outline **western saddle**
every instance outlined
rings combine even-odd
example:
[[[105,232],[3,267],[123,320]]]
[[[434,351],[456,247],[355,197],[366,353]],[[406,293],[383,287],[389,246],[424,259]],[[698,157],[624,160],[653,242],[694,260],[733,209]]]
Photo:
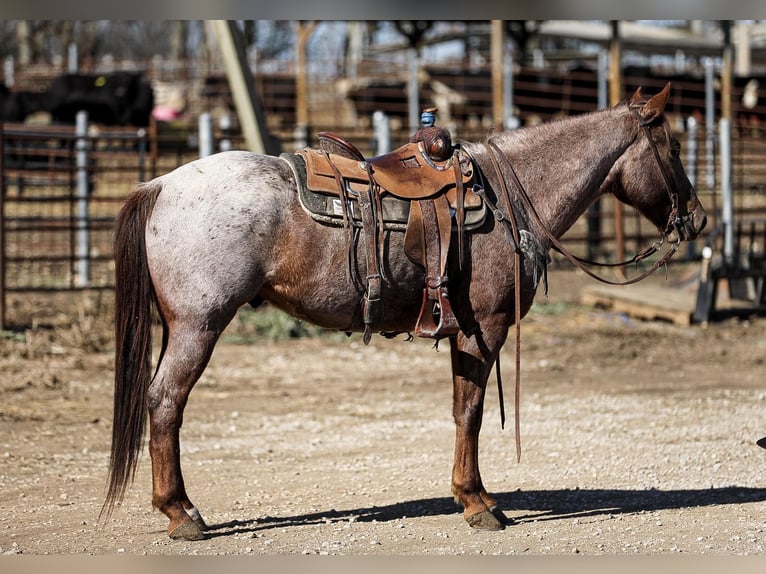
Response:
[[[474,168],[467,154],[452,144],[449,130],[434,126],[436,108],[428,108],[421,115],[422,126],[406,144],[389,153],[366,159],[355,146],[332,133],[318,132],[319,149],[304,148],[293,154],[282,154],[295,172],[302,206],[318,221],[348,228],[349,272],[354,279],[354,229],[361,229],[367,264],[365,292],[363,303],[364,341],[366,345],[383,316],[381,301],[381,282],[385,275],[383,260],[384,229],[404,231],[404,246],[407,257],[425,269],[425,282],[421,307],[415,328],[416,336],[437,339],[457,334],[459,326],[448,297],[447,259],[453,230],[457,231],[458,261],[462,267],[464,232],[482,224],[486,210],[481,199],[469,186],[474,177]]]

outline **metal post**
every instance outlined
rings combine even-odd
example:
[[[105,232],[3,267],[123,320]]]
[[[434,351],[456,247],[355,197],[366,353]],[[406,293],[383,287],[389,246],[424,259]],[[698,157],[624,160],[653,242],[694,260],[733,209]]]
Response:
[[[725,20],[721,24],[723,28],[724,36],[724,43],[721,63],[720,86],[721,98],[720,102],[721,108],[721,117],[732,120],[732,108],[731,101],[733,77],[732,78],[733,60],[733,47],[731,41],[731,21]]]
[[[138,141],[138,173],[139,181],[146,181],[146,169],[145,169],[147,153],[147,130],[144,128],[139,128],[136,133]]]
[[[504,125],[505,129],[511,130],[519,127],[520,123],[519,119],[514,115],[513,98],[513,55],[510,46],[507,45],[504,53],[503,64],[503,80],[504,116],[505,120]]]
[[[686,147],[687,151],[687,157],[686,161],[687,169],[687,175],[693,187],[696,187],[697,163],[697,121],[692,115],[687,120],[687,143]]]
[[[387,114],[378,110],[373,113],[372,119],[374,131],[375,145],[375,155],[381,155],[387,153],[391,150],[391,136],[390,119]]]
[[[293,130],[293,145],[295,149],[300,149],[308,146],[309,135],[308,134],[308,126],[304,124],[297,123]]]
[[[721,94],[720,98],[721,114],[719,133],[721,151],[720,170],[721,174],[722,216],[724,227],[724,257],[727,262],[731,262],[734,256],[733,225],[732,164],[731,134],[732,124],[732,104],[731,100],[732,86],[732,64],[731,21],[724,20],[721,24],[724,32],[724,41],[721,70]]]
[[[200,114],[198,121],[199,156],[200,157],[205,157],[211,155],[214,150],[213,123],[211,114],[208,112],[204,112]]]
[[[229,137],[232,124],[230,115],[226,113],[221,116],[219,122],[219,126],[223,135],[223,136],[219,144],[220,151],[230,151],[232,148],[232,143]]]
[[[73,42],[68,45],[68,72],[71,74],[77,74],[79,65],[78,62],[78,49],[76,43]]]
[[[607,89],[608,85],[609,65],[609,53],[605,50],[602,49],[598,55],[598,109],[606,109],[608,106],[608,93]]]
[[[688,178],[692,186],[696,188],[697,172],[697,120],[691,115],[687,120],[687,155],[686,162]],[[695,242],[687,242],[687,257],[690,261],[695,258]]]
[[[5,86],[9,89],[13,87],[15,82],[14,71],[14,57],[11,55],[5,57],[4,64],[4,80]]]
[[[75,133],[76,137],[75,147],[76,151],[76,228],[75,262],[75,286],[80,287],[87,287],[89,283],[89,205],[90,187],[88,141],[88,112],[79,110],[76,115]]]
[[[724,257],[728,263],[733,260],[734,252],[733,229],[733,203],[731,173],[731,121],[727,118],[721,118],[719,124],[721,175],[722,213],[722,222],[724,225]]]

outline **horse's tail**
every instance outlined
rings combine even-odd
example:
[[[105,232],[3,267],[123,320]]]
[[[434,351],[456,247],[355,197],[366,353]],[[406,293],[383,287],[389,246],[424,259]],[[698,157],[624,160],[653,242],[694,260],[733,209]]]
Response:
[[[147,265],[145,237],[145,229],[161,189],[161,184],[150,183],[140,186],[127,200],[116,218],[114,247],[115,265],[115,365],[113,427],[107,493],[100,515],[108,520],[116,504],[122,501],[128,484],[133,480],[142,446],[146,422],[146,393],[151,380],[152,328],[152,307],[156,305],[156,296]]]

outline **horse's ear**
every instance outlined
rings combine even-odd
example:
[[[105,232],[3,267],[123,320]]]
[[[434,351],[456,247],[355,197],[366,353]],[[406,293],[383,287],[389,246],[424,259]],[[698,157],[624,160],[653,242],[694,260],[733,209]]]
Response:
[[[670,94],[670,82],[668,82],[661,92],[657,94],[648,100],[641,111],[641,115],[644,121],[648,122],[662,115]]]
[[[642,92],[642,88],[639,86],[634,93],[630,99],[629,103],[631,107],[638,105],[643,98]]]

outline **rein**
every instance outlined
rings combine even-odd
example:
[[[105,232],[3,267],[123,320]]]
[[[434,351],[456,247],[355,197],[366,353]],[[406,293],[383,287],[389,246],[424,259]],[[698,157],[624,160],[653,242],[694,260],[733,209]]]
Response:
[[[636,283],[648,277],[668,263],[680,246],[680,232],[678,241],[672,245],[670,249],[646,271],[635,277],[624,281],[613,281],[600,276],[588,269],[585,265],[598,265],[606,267],[621,267],[634,263],[638,264],[642,260],[658,251],[665,239],[664,230],[659,241],[638,253],[628,261],[612,264],[601,264],[578,257],[565,248],[559,240],[543,223],[509,159],[502,152],[494,142],[490,140],[485,145],[499,184],[508,214],[504,213],[487,198],[484,188],[480,185],[474,185],[473,191],[482,197],[491,209],[496,219],[510,228],[513,240],[512,245],[514,253],[514,307],[515,341],[515,438],[517,459],[519,463],[521,455],[520,428],[520,392],[521,308],[520,297],[521,293],[520,278],[521,255],[520,236],[508,186],[497,158],[505,164],[524,205],[556,250],[589,276],[603,283],[613,285],[628,285]],[[678,214],[678,195],[672,191],[671,181],[663,164],[656,144],[652,138],[649,127],[654,120],[645,121],[635,108],[630,108],[647,138],[661,173],[672,206],[666,229],[673,228],[678,229],[683,223]],[[499,358],[499,354],[496,363],[496,371],[502,427],[505,420]],[[666,123],[664,123],[666,133],[670,139]]]
[[[520,378],[521,332],[520,328],[521,318],[520,284],[521,280],[521,251],[520,236],[514,210],[512,209],[511,198],[506,182],[501,176],[500,167],[494,154],[488,149],[489,155],[501,186],[505,203],[510,216],[510,226],[514,244],[514,313],[515,335],[515,399],[514,403],[515,431],[515,442],[517,458],[517,463],[520,462],[521,454],[520,429]],[[500,373],[499,353],[496,364],[496,370],[499,400],[501,404],[501,429],[504,425],[504,415],[502,385]],[[495,206],[493,210],[496,218],[502,213]],[[482,197],[486,200],[486,195],[482,192]],[[509,219],[499,219],[507,222]]]

